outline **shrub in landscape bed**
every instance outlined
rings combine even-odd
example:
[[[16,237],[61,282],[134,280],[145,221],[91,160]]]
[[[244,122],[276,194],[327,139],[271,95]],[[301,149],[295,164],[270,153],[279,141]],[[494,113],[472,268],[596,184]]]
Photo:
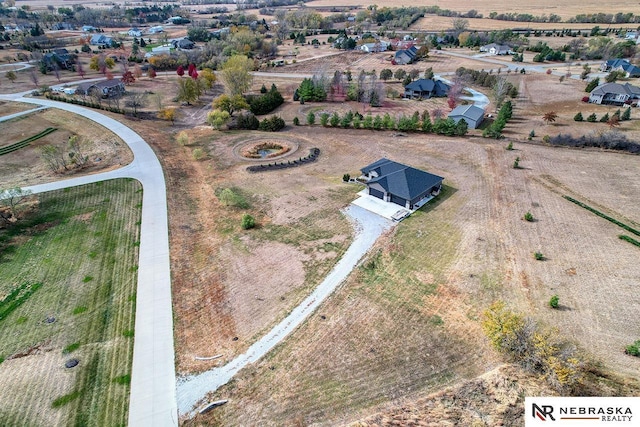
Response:
[[[554,295],[550,298],[549,303],[550,307],[556,309],[559,307],[559,297],[558,295]]]
[[[344,182],[348,182],[350,179],[350,174],[344,174],[342,179],[343,179]]]
[[[539,261],[544,260],[544,255],[540,252],[538,251],[534,253],[534,258]]]
[[[277,132],[285,127],[285,123],[283,119],[278,116],[273,116],[270,118],[266,118],[261,121],[258,129],[262,131]]]
[[[578,112],[574,117],[574,121],[580,122],[584,121],[584,120],[583,116],[581,112]]]
[[[528,212],[524,215],[524,219],[529,222],[533,222],[534,220],[534,219],[533,215],[529,212]]]
[[[293,119],[293,123],[295,126],[299,126],[300,124],[299,118],[296,115]]]
[[[506,148],[506,150],[512,151],[513,149],[513,143],[511,142],[509,142]]]

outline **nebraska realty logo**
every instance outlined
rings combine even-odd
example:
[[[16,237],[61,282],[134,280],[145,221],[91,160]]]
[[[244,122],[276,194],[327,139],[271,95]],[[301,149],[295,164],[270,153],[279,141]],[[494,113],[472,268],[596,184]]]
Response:
[[[578,426],[583,427],[609,425],[618,425],[633,426],[640,425],[640,397],[525,397],[525,427],[548,425],[559,426]]]

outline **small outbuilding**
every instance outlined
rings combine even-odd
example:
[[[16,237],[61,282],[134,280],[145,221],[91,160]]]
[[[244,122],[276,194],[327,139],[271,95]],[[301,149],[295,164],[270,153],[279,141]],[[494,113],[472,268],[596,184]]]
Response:
[[[448,118],[452,119],[457,123],[461,120],[465,120],[467,124],[469,129],[475,129],[483,122],[485,110],[472,104],[468,105],[460,105],[456,107],[448,114]]]
[[[393,203],[411,210],[419,207],[426,201],[439,194],[444,178],[388,159],[383,158],[361,169],[363,179],[367,186],[368,194],[388,202]]]

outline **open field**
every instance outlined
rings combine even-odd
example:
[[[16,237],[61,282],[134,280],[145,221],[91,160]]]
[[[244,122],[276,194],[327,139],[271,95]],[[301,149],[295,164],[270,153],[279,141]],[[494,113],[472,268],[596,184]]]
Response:
[[[488,18],[490,12],[495,11],[499,13],[528,13],[533,15],[552,14],[558,15],[564,20],[579,14],[600,13],[632,12],[636,14],[640,14],[640,8],[637,4],[633,5],[623,0],[613,0],[605,5],[595,0],[587,0],[579,3],[567,1],[542,0],[534,4],[530,2],[501,0],[489,3],[482,0],[471,0],[461,3],[454,0],[445,0],[436,2],[441,9],[447,9],[465,13],[473,8]],[[415,0],[403,1],[401,5],[391,0],[382,0],[375,3],[379,8],[386,7],[416,7],[437,4],[434,2],[426,2]],[[305,4],[309,6],[331,6],[337,3],[332,0],[315,0]],[[368,5],[358,0],[345,0],[338,3],[343,6],[358,5],[365,9]],[[512,23],[516,25],[521,23]]]
[[[115,180],[37,195],[38,203],[25,217],[24,221],[8,229],[0,230],[0,294],[4,299],[13,290],[29,284],[33,292],[23,303],[0,319],[1,352],[0,381],[3,390],[12,392],[0,394],[0,425],[125,425],[127,420],[134,324],[138,229],[142,196],[140,184],[132,180]],[[77,367],[68,369],[63,366],[71,357],[80,360]]]
[[[588,33],[597,23],[577,23],[561,22],[557,23],[543,22],[523,22],[488,19],[488,13],[485,18],[465,18],[468,22],[468,30],[487,30],[524,29],[537,30],[566,29],[586,31]],[[445,31],[453,29],[453,18],[433,15],[428,15],[419,19],[411,26],[410,31]],[[631,29],[635,29],[637,24],[629,23],[627,24],[618,24],[606,25],[607,28],[618,29],[616,28]],[[538,9],[536,5],[536,11],[524,12],[519,11],[516,13],[530,13],[534,15],[541,15],[542,9]],[[614,10],[607,5],[607,8],[598,9],[599,12],[610,13]],[[548,9],[544,11],[548,14],[554,13],[563,16],[556,11]],[[500,13],[507,12],[501,9],[491,9]],[[629,8],[625,7],[619,11],[630,12]],[[565,19],[576,16],[574,15],[564,15]],[[587,13],[581,10],[575,13]]]
[[[559,327],[561,334],[576,340],[585,350],[617,371],[633,376],[640,371],[621,350],[638,332],[629,328],[639,308],[633,280],[640,272],[635,262],[637,248],[617,239],[617,228],[561,198],[566,193],[606,206],[608,211],[637,225],[640,212],[630,194],[640,194],[640,189],[630,177],[639,171],[633,155],[559,149],[533,145],[516,145],[518,152],[505,151],[502,142],[458,140],[416,136],[393,138],[390,133],[294,129],[281,136],[286,138],[321,131],[323,136],[314,140],[323,152],[320,163],[288,172],[276,172],[261,179],[257,188],[268,194],[269,182],[291,182],[292,173],[308,186],[326,182],[327,175],[337,177],[383,155],[445,176],[449,187],[441,199],[398,226],[395,232],[383,239],[347,285],[270,357],[250,368],[212,398],[230,398],[229,404],[199,422],[254,424],[290,424],[297,421],[335,424],[369,412],[371,405],[428,392],[464,378],[471,378],[497,363],[479,331],[478,313],[493,299],[505,299],[513,307]],[[546,308],[548,297],[557,292],[568,309],[557,312]],[[285,209],[313,209],[314,200],[289,199]],[[230,183],[247,174],[241,169],[222,169]],[[522,157],[524,170],[511,169],[514,154]],[[520,218],[529,209],[539,221],[527,224]],[[272,206],[264,215],[274,218],[285,205]],[[532,253],[539,249],[549,258],[543,262],[533,260]],[[318,199],[329,190],[320,188],[306,189]],[[210,164],[215,171],[220,160],[218,153]],[[299,184],[289,186],[292,199]],[[623,191],[615,183],[630,182]],[[460,348],[473,348],[474,352],[459,352]],[[251,253],[244,261],[253,264]],[[256,239],[251,233],[241,239]],[[336,183],[337,188],[350,186]]]

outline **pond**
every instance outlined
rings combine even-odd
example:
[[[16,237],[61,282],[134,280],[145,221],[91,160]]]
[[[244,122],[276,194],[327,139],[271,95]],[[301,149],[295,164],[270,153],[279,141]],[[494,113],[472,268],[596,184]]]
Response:
[[[277,153],[282,150],[280,149],[270,148],[272,149],[261,149],[257,151],[261,158],[265,158],[272,154]]]

